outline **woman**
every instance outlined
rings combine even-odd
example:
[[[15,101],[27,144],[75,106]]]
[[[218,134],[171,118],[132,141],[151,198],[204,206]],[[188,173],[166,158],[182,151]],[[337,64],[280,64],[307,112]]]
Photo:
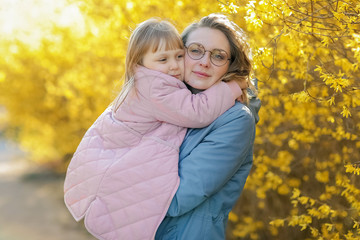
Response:
[[[155,239],[160,240],[168,239],[195,240],[218,240],[225,239],[225,231],[228,215],[241,193],[252,165],[253,145],[255,134],[255,118],[247,106],[239,102],[215,120],[210,126],[200,129],[189,129],[180,149],[179,174],[180,178],[180,186],[170,205],[167,215],[159,227]],[[215,83],[222,80],[237,79],[242,82],[249,82],[249,77],[251,70],[248,47],[241,29],[223,15],[212,14],[201,19],[198,23],[194,23],[184,30],[182,37],[187,50],[185,57],[185,80],[190,90],[195,93],[207,89]],[[216,59],[229,56],[219,64]],[[254,114],[258,111],[260,104],[256,102]]]

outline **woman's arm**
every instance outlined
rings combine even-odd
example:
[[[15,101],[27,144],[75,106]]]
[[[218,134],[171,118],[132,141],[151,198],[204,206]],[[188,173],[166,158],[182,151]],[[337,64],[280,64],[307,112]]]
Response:
[[[252,148],[255,135],[255,122],[253,117],[248,108],[239,103],[215,121],[215,122],[205,129],[197,130],[191,130],[184,142],[181,149],[179,166],[180,184],[179,188],[172,201],[167,214],[169,216],[179,216],[195,208],[223,187],[238,170],[242,166],[249,163],[244,163],[252,152]]]

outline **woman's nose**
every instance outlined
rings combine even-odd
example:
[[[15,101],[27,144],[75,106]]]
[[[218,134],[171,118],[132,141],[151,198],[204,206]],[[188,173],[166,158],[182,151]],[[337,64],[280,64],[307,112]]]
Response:
[[[205,52],[204,56],[198,61],[200,61],[200,65],[207,67],[210,65],[210,52]]]

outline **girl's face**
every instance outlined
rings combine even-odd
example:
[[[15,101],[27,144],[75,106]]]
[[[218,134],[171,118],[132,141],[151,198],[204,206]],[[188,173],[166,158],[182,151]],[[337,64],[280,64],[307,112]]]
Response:
[[[152,52],[151,47],[148,52],[143,56],[142,61],[143,66],[152,70],[159,71],[166,74],[170,75],[182,81],[184,78],[184,49],[165,50],[165,44],[162,44],[156,52]]]
[[[190,33],[187,40],[186,47],[193,43],[197,43],[203,45],[205,50],[205,55],[201,58],[197,60],[191,59],[187,53],[185,55],[185,82],[193,88],[200,90],[204,90],[207,89],[220,80],[222,76],[226,73],[229,67],[229,60],[225,64],[221,66],[217,66],[212,63],[210,59],[211,52],[215,49],[222,50],[226,52],[230,58],[230,44],[227,38],[224,33],[219,30],[206,27],[202,27],[195,30]]]

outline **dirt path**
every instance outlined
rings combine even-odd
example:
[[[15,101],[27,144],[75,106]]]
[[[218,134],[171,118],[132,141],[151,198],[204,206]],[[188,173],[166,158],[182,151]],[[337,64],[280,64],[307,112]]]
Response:
[[[63,203],[63,176],[57,176],[35,167],[24,160],[24,156],[18,150],[15,146],[0,140],[0,240],[95,240],[85,229],[82,223],[78,223],[73,219]]]

